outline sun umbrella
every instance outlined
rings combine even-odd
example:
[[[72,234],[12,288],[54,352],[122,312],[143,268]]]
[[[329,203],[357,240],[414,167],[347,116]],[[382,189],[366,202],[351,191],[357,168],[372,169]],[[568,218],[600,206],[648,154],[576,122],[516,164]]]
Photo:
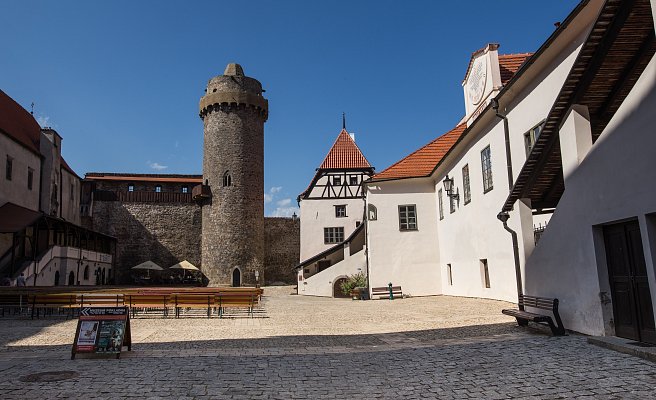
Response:
[[[199,271],[199,269],[195,266],[186,260],[184,260],[180,262],[173,265],[173,266],[169,267],[169,269],[182,269],[183,273],[183,278],[185,277],[186,273],[187,270],[194,271]]]
[[[150,270],[154,270],[161,271],[164,269],[152,261],[148,260],[149,261],[144,262],[133,267],[131,268],[134,270],[146,270],[149,277]]]

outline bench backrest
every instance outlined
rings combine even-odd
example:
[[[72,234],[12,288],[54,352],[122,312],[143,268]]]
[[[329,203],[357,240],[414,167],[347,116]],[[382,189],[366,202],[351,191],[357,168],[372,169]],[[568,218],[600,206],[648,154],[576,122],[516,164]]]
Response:
[[[539,297],[524,295],[519,295],[519,306],[524,306],[553,311],[551,312],[557,311],[559,302],[558,299],[553,299],[549,298]]]
[[[372,292],[376,293],[380,292],[389,293],[389,287],[375,287],[377,288],[372,288]],[[392,291],[395,292],[401,292],[401,286],[392,286]]]

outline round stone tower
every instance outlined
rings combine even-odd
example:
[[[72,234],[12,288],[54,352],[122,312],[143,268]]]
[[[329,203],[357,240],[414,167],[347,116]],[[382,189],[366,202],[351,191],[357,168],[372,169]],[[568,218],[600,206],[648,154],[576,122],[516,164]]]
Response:
[[[212,78],[207,85],[206,94],[200,99],[200,116],[204,123],[203,191],[202,220],[202,244],[201,248],[202,270],[209,280],[209,286],[229,286],[256,285],[256,271],[260,282],[263,282],[264,246],[264,124],[268,116],[268,102],[264,97],[261,83],[255,79],[245,76],[240,64],[228,64],[223,75]]]

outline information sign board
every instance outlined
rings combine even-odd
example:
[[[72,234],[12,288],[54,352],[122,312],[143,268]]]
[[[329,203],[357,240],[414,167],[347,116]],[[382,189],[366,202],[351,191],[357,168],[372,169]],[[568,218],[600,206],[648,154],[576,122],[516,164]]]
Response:
[[[72,349],[71,359],[74,359],[77,353],[111,354],[119,358],[123,347],[127,345],[128,351],[131,351],[131,338],[129,312],[128,307],[81,307],[80,312],[79,319]]]

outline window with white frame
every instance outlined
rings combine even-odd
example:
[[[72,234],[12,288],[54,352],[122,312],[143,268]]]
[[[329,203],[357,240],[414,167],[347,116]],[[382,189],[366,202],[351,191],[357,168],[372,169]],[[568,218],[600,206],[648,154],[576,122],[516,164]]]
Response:
[[[483,179],[483,185],[484,193],[486,193],[493,189],[493,185],[491,163],[491,152],[489,144],[481,152],[481,163]]]
[[[130,183],[128,186],[128,192],[134,192],[135,186],[134,184]]]
[[[350,185],[354,186],[357,185],[358,185],[358,177],[355,175],[351,175],[349,179],[350,179]]]
[[[157,193],[161,193],[162,191],[162,186],[160,185],[156,185],[155,188],[155,192]]]
[[[341,243],[344,239],[344,227],[325,227],[324,230],[324,244],[332,244]]]
[[[471,200],[471,193],[470,184],[469,171],[468,164],[467,164],[462,168],[463,186],[463,200],[465,205],[469,203]]]
[[[528,131],[524,135],[524,140],[526,155],[529,155],[535,143],[539,136],[544,125],[544,120],[541,123],[535,126]]]
[[[188,186],[184,185],[186,186],[182,186],[181,191],[181,192],[187,194],[185,193],[189,193],[189,189]]]
[[[402,231],[417,230],[417,220],[416,205],[399,205],[399,229]]]
[[[438,192],[438,196],[439,214],[439,219],[442,220],[444,219],[443,204],[443,202],[442,189],[439,189]]]
[[[335,208],[335,216],[338,218],[347,217],[346,209],[346,205],[336,205]]]

